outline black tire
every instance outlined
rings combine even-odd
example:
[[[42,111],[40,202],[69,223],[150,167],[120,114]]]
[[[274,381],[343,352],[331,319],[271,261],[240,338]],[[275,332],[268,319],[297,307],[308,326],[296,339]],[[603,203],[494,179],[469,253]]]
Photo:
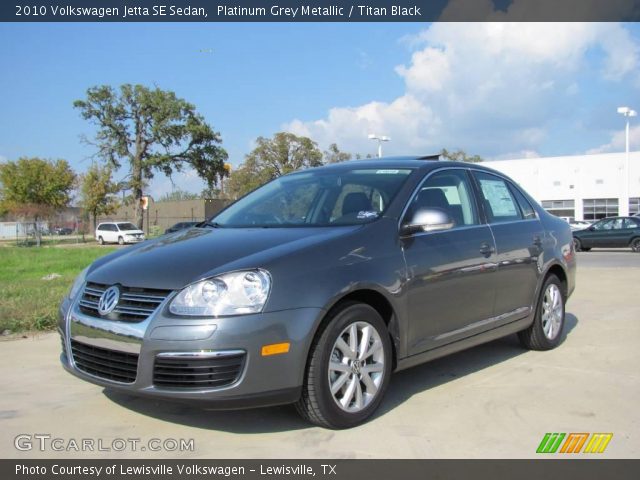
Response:
[[[576,252],[584,251],[583,250],[582,244],[581,242],[578,238],[574,237],[573,240],[574,248]]]
[[[118,244],[120,245],[124,245],[124,240],[122,236],[119,236],[118,239]]]
[[[300,415],[308,421],[323,427],[333,429],[350,428],[362,423],[372,415],[381,403],[390,380],[392,363],[392,346],[386,325],[378,312],[369,305],[355,302],[348,302],[331,312],[327,320],[316,335],[311,347],[305,374],[301,398],[296,404],[296,408]],[[367,405],[357,412],[348,412],[339,407],[337,401],[331,393],[329,375],[329,365],[337,339],[349,326],[360,322],[366,322],[376,330],[382,344],[384,364],[381,378],[377,391]],[[358,380],[359,391],[365,386],[362,381]]]
[[[633,252],[640,253],[640,237],[631,239],[630,246]]]
[[[542,351],[553,349],[561,342],[565,321],[565,303],[566,299],[564,286],[555,274],[549,274],[545,280],[541,288],[536,308],[534,320],[530,327],[518,333],[519,339],[522,345],[528,349]],[[561,305],[561,315],[560,326],[555,330],[555,334],[550,338],[545,334],[543,317],[543,313],[545,301],[545,296],[551,285],[555,285],[559,293]]]
[[[100,245],[104,245],[105,242],[104,241],[103,237],[101,236],[98,237],[98,242]]]

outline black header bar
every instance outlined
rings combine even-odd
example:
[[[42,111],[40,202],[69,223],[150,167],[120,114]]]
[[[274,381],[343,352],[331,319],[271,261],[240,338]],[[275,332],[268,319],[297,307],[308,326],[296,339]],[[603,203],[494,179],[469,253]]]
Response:
[[[4,480],[30,479],[35,480],[118,480],[122,479],[177,480],[228,478],[242,480],[279,479],[350,480],[360,478],[371,480],[401,479],[406,480],[449,479],[498,480],[504,478],[523,480],[600,480],[604,479],[627,480],[636,479],[640,466],[640,460],[576,459],[563,460],[536,459],[532,460],[291,460],[117,460],[30,460],[8,459],[0,460],[0,477]]]
[[[0,21],[5,22],[420,22],[443,21],[517,21],[540,22],[565,21],[638,21],[640,17],[640,0],[333,0],[104,0],[7,0],[0,2]]]

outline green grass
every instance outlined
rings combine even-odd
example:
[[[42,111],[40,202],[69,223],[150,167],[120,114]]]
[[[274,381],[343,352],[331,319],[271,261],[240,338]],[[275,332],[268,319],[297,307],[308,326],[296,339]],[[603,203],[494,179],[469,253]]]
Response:
[[[12,332],[32,330],[49,330],[55,327],[57,320],[57,309],[61,300],[70,288],[77,274],[94,260],[113,251],[113,247],[70,247],[0,247],[0,332],[8,329]],[[42,280],[44,276],[55,273],[62,276],[51,280]]]

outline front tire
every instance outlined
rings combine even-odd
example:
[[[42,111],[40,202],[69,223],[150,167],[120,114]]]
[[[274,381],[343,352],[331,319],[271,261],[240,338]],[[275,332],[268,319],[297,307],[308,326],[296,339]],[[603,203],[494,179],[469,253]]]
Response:
[[[335,429],[350,428],[362,423],[372,415],[381,403],[390,379],[392,363],[392,346],[386,325],[378,312],[370,306],[360,303],[351,302],[344,305],[331,316],[324,329],[317,333],[311,348],[304,379],[302,395],[296,406],[299,413],[307,420],[322,427]]]
[[[636,238],[631,241],[630,246],[633,252],[640,253],[640,238]]]
[[[120,245],[124,245],[124,241],[123,237],[119,236],[118,239],[118,244]]]
[[[100,245],[104,245],[105,242],[104,241],[103,237],[101,236],[98,237],[98,242]]]
[[[557,276],[551,274],[546,279],[541,289],[535,314],[535,319],[530,327],[518,333],[521,344],[528,349],[541,351],[553,349],[560,343],[565,320],[565,301],[564,288]]]

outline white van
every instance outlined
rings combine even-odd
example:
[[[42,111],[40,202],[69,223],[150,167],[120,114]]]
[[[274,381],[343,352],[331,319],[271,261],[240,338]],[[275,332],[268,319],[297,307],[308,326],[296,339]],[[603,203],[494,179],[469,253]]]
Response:
[[[137,228],[136,226],[129,222],[103,222],[98,225],[95,233],[95,237],[99,244],[112,243],[117,243],[121,245],[128,243],[137,243],[145,240],[144,232]]]

